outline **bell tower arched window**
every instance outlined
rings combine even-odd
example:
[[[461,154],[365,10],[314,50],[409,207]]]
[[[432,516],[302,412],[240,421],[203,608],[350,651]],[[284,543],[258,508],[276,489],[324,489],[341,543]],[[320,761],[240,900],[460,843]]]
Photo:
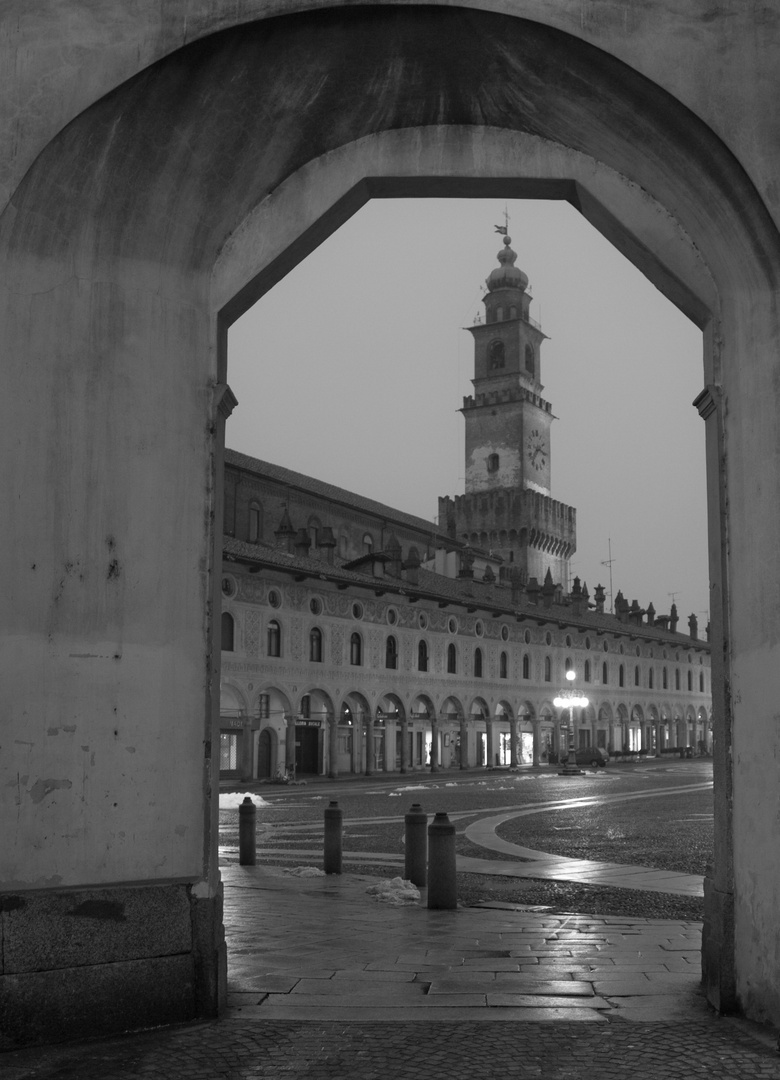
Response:
[[[494,340],[489,347],[489,359],[488,368],[492,371],[501,369],[505,367],[505,347],[503,342],[499,340]]]
[[[535,357],[533,348],[529,343],[525,348],[525,368],[528,373],[535,377]]]

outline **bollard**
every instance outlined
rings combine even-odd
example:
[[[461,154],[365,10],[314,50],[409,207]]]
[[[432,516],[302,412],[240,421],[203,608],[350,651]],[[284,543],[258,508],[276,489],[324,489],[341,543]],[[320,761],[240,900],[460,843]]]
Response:
[[[428,893],[427,908],[432,909],[456,909],[457,903],[455,836],[455,826],[450,822],[446,813],[440,812],[435,814],[434,820],[428,827]]]
[[[256,861],[256,806],[250,797],[246,796],[239,807],[239,865],[255,865]]]
[[[342,811],[339,807],[337,801],[331,801],[329,805],[324,812],[324,864],[323,869],[326,874],[341,874],[342,870]]]
[[[428,817],[419,803],[414,803],[405,816],[405,864],[404,877],[418,887],[425,887],[427,882],[427,831]]]

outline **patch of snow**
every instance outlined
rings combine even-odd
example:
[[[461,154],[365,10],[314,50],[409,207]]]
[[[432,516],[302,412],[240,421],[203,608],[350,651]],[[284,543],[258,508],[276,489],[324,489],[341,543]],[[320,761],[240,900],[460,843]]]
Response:
[[[397,906],[416,903],[420,900],[420,892],[411,882],[400,877],[396,877],[392,879],[384,879],[366,889],[367,894],[375,897],[377,901]]]
[[[284,873],[292,876],[303,877],[314,877],[325,876],[325,871],[315,867],[305,866],[301,866],[293,868],[285,868]]]
[[[272,805],[255,793],[244,792],[246,793],[225,792],[219,794],[219,810],[234,809],[238,808],[247,796],[253,801],[256,807],[267,807]]]

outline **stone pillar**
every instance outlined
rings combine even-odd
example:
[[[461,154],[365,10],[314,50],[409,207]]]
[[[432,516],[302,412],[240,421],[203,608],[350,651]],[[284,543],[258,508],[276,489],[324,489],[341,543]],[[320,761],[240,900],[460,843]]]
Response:
[[[384,734],[384,772],[395,771],[396,741],[397,724],[395,720],[386,720]]]
[[[459,764],[461,770],[469,769],[470,765],[468,738],[469,733],[468,722],[465,716],[461,716],[459,720],[460,732],[460,760]]]
[[[296,732],[294,715],[287,718],[287,724],[285,742],[285,765],[286,769],[295,765],[295,738]]]
[[[537,718],[532,719],[533,733],[533,740],[532,763],[534,767],[540,766],[541,752],[541,720]]]
[[[338,775],[338,717],[334,715],[328,718],[328,776],[335,779]]]
[[[254,743],[251,718],[246,717],[243,721],[243,725],[241,730],[240,751],[240,779],[243,781],[251,781],[253,778],[253,771]]]
[[[404,716],[401,721],[401,743],[400,766],[400,773],[405,774],[408,769],[408,763],[407,759],[408,751],[408,719]]]
[[[518,724],[516,715],[510,715],[510,767],[515,769],[518,765],[518,755],[517,751],[518,733]]]
[[[365,727],[365,776],[373,775],[374,769],[374,719],[370,712],[363,715],[363,719]]]
[[[490,768],[494,767],[495,763],[494,740],[494,723],[492,718],[486,718],[485,722],[486,728],[486,766]]]

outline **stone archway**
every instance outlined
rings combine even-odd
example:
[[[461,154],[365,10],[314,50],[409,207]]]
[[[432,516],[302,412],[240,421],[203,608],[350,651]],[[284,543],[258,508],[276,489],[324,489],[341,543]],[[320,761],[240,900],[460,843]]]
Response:
[[[741,1006],[780,1019],[780,984],[762,961],[774,931],[777,885],[772,814],[753,804],[756,775],[771,783],[764,747],[774,728],[765,703],[777,699],[780,665],[757,661],[779,618],[754,567],[772,565],[778,511],[760,493],[776,489],[774,357],[779,349],[774,303],[780,256],[776,228],[737,157],[694,113],[603,45],[534,21],[466,8],[391,5],[326,9],[214,33],[178,50],[186,35],[161,33],[140,55],[166,57],[131,78],[92,104],[86,95],[46,146],[37,147],[0,220],[0,257],[6,290],[0,321],[11,422],[0,426],[7,468],[2,546],[9,584],[7,611],[10,715],[24,716],[31,703],[53,725],[74,714],[95,752],[90,791],[112,790],[121,805],[155,805],[188,830],[185,840],[160,837],[157,814],[133,818],[133,846],[111,842],[129,820],[105,813],[97,793],[78,805],[68,787],[69,757],[42,742],[15,744],[9,767],[23,775],[60,777],[57,797],[15,812],[8,873],[31,889],[56,876],[60,890],[93,884],[110,891],[129,879],[158,889],[148,851],[165,856],[168,893],[182,896],[187,926],[211,927],[191,946],[199,978],[183,1014],[156,979],[155,1015],[181,1019],[218,1010],[220,893],[214,810],[204,803],[204,751],[216,737],[219,652],[207,610],[219,610],[221,446],[232,397],[226,385],[224,333],[231,320],[368,198],[399,194],[493,194],[567,198],[705,331],[704,392],[698,402],[708,430],[715,706],[719,775],[734,780],[734,801],[751,834],[734,869],[730,802],[719,803],[716,872],[709,886],[705,963],[710,998],[720,1007]],[[177,774],[161,776],[165,723],[181,716]],[[112,982],[105,997],[124,1002],[120,973],[96,964]],[[47,1031],[53,1011],[27,1015],[30,1030]],[[129,771],[121,754],[129,739],[138,752]],[[142,1024],[129,999],[122,1023]],[[30,841],[43,829],[51,839],[44,852]],[[195,34],[214,30],[202,10]],[[742,632],[728,650],[730,619]],[[104,675],[84,681],[87,662]],[[110,853],[97,868],[94,851]],[[734,968],[734,940],[743,950]]]

